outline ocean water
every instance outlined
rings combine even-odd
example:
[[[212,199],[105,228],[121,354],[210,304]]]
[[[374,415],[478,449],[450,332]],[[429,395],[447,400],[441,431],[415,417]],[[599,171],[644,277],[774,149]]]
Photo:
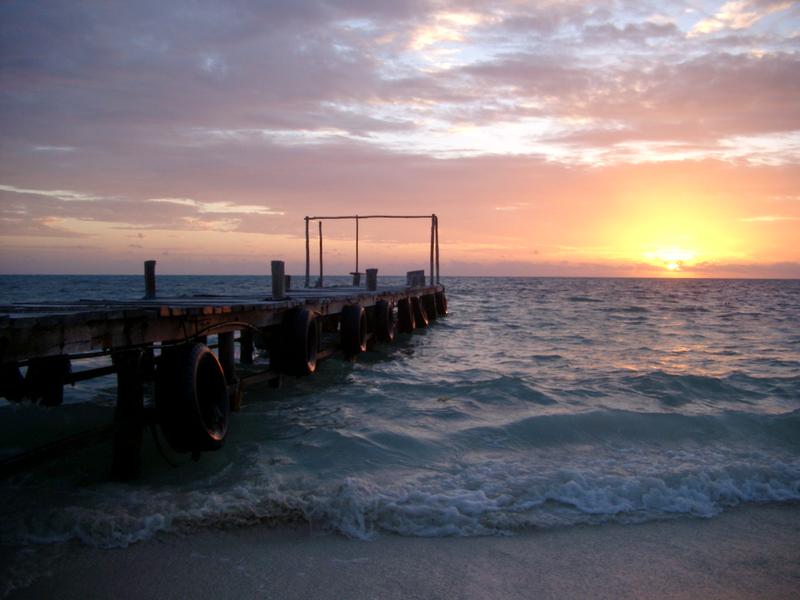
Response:
[[[429,536],[511,535],[526,529],[676,518],[710,518],[741,504],[800,501],[800,281],[501,278],[445,278],[451,314],[428,329],[375,348],[353,363],[334,358],[321,364],[315,377],[289,379],[282,389],[250,388],[242,411],[233,415],[226,447],[195,462],[185,455],[157,451],[158,431],[145,431],[144,474],[137,483],[108,482],[109,444],[90,447],[0,482],[0,541],[5,545],[37,547],[75,541],[101,547],[125,546],[167,530],[189,534],[197,529],[267,523],[297,523],[364,540],[386,535]],[[67,388],[65,405],[56,409],[0,402],[0,456],[7,456],[43,439],[110,421],[116,381],[109,377]],[[140,292],[140,277],[3,277],[1,303],[28,299],[136,297]],[[242,293],[268,288],[266,277],[162,277],[158,288],[163,294]]]

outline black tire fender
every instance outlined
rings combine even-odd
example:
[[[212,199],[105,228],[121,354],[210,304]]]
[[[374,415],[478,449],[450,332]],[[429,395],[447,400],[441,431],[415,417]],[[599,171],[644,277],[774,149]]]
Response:
[[[430,322],[438,318],[436,302],[434,294],[427,294],[421,297],[421,303]]]
[[[305,307],[297,311],[293,311],[287,316],[286,329],[288,348],[287,361],[285,365],[287,372],[296,375],[308,375],[314,373],[316,369],[320,338],[320,329],[316,314]]]
[[[375,329],[376,335],[379,341],[391,343],[395,340],[396,334],[396,326],[394,318],[394,306],[392,301],[380,300],[375,304]]]
[[[436,292],[435,296],[435,300],[438,316],[446,316],[448,313],[448,308],[447,299],[444,290],[440,292]]]
[[[397,307],[398,323],[399,331],[403,333],[412,333],[416,327],[413,308],[410,298],[403,298],[398,301]]]
[[[221,448],[227,435],[230,405],[225,375],[217,357],[205,344],[197,343],[165,349],[159,360],[156,373],[155,392],[156,407],[161,429],[171,448],[177,452],[193,452],[217,450]]]
[[[411,303],[413,310],[415,323],[417,328],[426,328],[429,324],[428,316],[422,303],[419,296],[411,296]]]
[[[367,339],[367,317],[365,309],[361,305],[355,304],[344,306],[341,313],[341,329],[340,333],[342,350],[346,356],[354,356],[366,351]]]

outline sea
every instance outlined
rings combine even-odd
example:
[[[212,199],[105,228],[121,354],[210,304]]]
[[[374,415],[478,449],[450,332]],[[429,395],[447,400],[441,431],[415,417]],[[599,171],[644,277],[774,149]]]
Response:
[[[193,458],[170,451],[156,426],[145,430],[142,477],[133,483],[109,481],[110,447],[108,441],[69,453],[0,482],[0,544],[26,551],[75,543],[101,547],[122,547],[165,534],[190,535],[198,530],[258,525],[299,526],[367,541],[386,536],[511,536],[528,530],[674,519],[709,519],[741,505],[800,502],[800,280],[746,280],[445,277],[449,315],[412,334],[400,335],[394,344],[376,346],[352,362],[335,357],[321,363],[313,377],[288,378],[279,390],[266,385],[247,389],[242,410],[231,415],[229,435],[222,450]],[[39,444],[111,422],[116,394],[116,378],[109,376],[66,388],[64,405],[54,408],[0,401],[0,457],[5,458]],[[141,276],[4,276],[0,278],[0,303],[62,299],[122,299],[142,296]],[[269,293],[267,277],[221,276],[159,276],[159,295]],[[76,370],[109,364],[99,356],[74,366]]]

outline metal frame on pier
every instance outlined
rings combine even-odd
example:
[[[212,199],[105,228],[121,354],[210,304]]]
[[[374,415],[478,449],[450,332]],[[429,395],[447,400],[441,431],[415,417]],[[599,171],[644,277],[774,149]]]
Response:
[[[359,221],[363,219],[431,219],[430,256],[430,285],[439,284],[440,280],[439,263],[439,247],[438,218],[436,214],[428,215],[358,215],[336,216],[305,216],[306,253],[305,274],[305,288],[310,287],[310,221],[318,221],[319,243],[319,280],[318,285],[322,287],[323,277],[323,245],[322,220],[354,220],[356,225],[355,238],[355,273],[359,273]]]

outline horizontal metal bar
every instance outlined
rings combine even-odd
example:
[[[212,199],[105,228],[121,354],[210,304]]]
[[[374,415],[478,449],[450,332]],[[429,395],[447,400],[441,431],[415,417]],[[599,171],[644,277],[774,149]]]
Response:
[[[430,214],[426,215],[363,215],[341,216],[317,216],[305,217],[309,220],[322,220],[363,219],[381,218],[386,219],[431,219],[436,215]]]

